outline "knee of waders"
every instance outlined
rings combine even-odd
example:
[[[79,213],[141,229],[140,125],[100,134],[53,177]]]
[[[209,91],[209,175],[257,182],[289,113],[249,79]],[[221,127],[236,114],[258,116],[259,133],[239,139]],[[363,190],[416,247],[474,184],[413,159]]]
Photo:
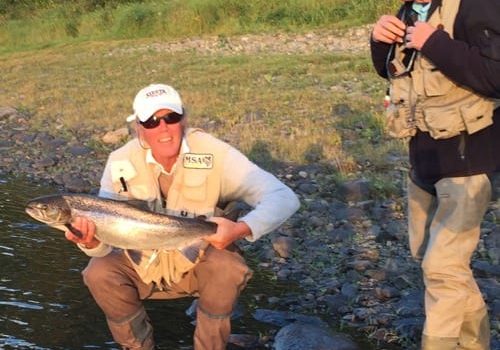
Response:
[[[425,276],[429,276],[433,275],[439,271],[438,268],[438,266],[431,260],[433,259],[426,258],[425,255],[421,262],[421,267],[423,272]]]
[[[198,282],[200,298],[200,306],[209,313],[220,314],[230,313],[237,298],[246,285],[248,281],[252,276],[252,272],[246,264],[243,258],[237,253],[221,250],[212,249],[208,251],[204,261],[197,265],[195,272]]]
[[[107,319],[108,326],[113,336],[114,340],[118,343],[125,349],[150,350],[154,349],[155,345],[153,335],[153,328],[150,319],[142,306],[137,312],[124,319],[114,321],[109,319]]]
[[[101,257],[97,258],[95,257],[90,260],[88,265],[82,272],[83,279],[85,284],[90,288],[96,286],[102,287],[113,282],[114,278],[110,278],[113,276],[113,266],[110,262],[110,260],[105,257]]]
[[[458,254],[452,254],[448,252],[442,250],[447,248],[439,248],[441,251],[434,247],[431,249],[428,248],[422,260],[421,267],[425,276],[428,277],[438,276],[442,275],[447,276],[452,276],[457,273],[457,269],[463,265]]]
[[[222,288],[232,288],[236,287],[240,290],[245,286],[248,279],[252,276],[252,272],[247,265],[242,256],[237,253],[226,250],[219,250],[214,248],[207,250],[205,258],[198,266],[196,271],[198,278],[201,278],[210,283],[217,283]]]

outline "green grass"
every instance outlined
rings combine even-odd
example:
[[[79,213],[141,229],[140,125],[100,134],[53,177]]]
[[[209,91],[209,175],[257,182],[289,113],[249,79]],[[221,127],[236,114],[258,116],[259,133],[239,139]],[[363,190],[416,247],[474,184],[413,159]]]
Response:
[[[383,2],[374,0],[255,0],[251,1],[237,0],[158,0],[114,2],[101,1],[105,6],[89,5],[89,1],[80,0],[71,2],[55,1],[40,1],[43,5],[28,5],[8,8],[0,19],[0,50],[4,52],[43,47],[49,45],[90,40],[109,40],[139,38],[175,38],[208,35],[230,35],[246,33],[286,31],[301,31],[322,28],[335,29],[373,22],[380,14],[394,11],[399,1],[393,0]]]
[[[168,82],[180,91],[189,111],[191,124],[205,128],[238,147],[245,153],[262,156],[268,151],[268,157],[278,161],[299,163],[324,162],[332,164],[345,175],[355,169],[363,147],[368,147],[384,138],[380,119],[381,100],[385,85],[369,67],[369,58],[363,55],[355,56],[328,54],[292,55],[270,54],[259,56],[250,55],[218,56],[197,55],[190,52],[172,54],[167,52],[133,50],[140,42],[95,43],[63,46],[41,50],[0,56],[0,68],[3,73],[0,79],[4,91],[0,97],[0,104],[26,108],[30,111],[32,124],[37,128],[52,128],[52,132],[79,129],[93,130],[97,140],[107,131],[125,126],[125,117],[132,112],[131,103],[136,91],[152,82]],[[336,106],[345,104],[351,107],[348,115],[337,115]],[[361,134],[352,133],[360,123],[365,125]],[[354,146],[345,147],[345,141],[353,138],[357,141]],[[393,147],[380,148],[383,154]]]
[[[323,163],[333,168],[337,179],[358,177],[361,169],[364,177],[372,179],[377,192],[384,197],[396,191],[383,175],[390,169],[388,155],[405,153],[403,145],[397,141],[389,141],[383,130],[382,100],[387,84],[375,74],[367,53],[354,54],[316,53],[281,54],[276,52],[256,54],[200,54],[196,50],[175,52],[153,49],[151,45],[173,40],[170,37],[217,33],[221,47],[226,45],[228,36],[239,31],[275,30],[299,30],[342,25],[329,23],[340,15],[347,24],[371,19],[374,14],[365,10],[382,11],[388,4],[367,0],[265,1],[244,2],[233,0],[181,0],[132,2],[113,7],[99,7],[94,11],[83,11],[76,6],[62,5],[39,10],[30,18],[9,19],[1,24],[0,41],[4,43],[18,35],[20,42],[12,43],[0,53],[0,106],[13,106],[29,116],[33,129],[64,135],[80,129],[89,130],[94,136],[90,144],[98,146],[103,133],[125,126],[125,117],[132,112],[131,106],[134,95],[143,86],[155,82],[169,83],[179,90],[187,107],[191,125],[203,128],[229,142],[262,165]],[[71,11],[78,15],[68,23]],[[128,39],[110,40],[114,37]]]

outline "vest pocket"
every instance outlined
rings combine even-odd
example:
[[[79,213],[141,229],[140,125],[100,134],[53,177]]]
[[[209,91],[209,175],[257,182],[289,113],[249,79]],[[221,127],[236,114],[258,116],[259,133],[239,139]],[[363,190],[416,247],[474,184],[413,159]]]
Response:
[[[476,102],[469,105],[461,106],[460,110],[462,115],[463,120],[466,129],[469,134],[472,134],[492,124],[493,122],[492,118],[493,112],[493,103],[489,101],[480,100]]]
[[[407,102],[408,104],[409,94],[409,90],[411,85],[411,81],[409,77],[405,76],[406,77],[399,77],[391,80],[390,92],[391,103],[398,105],[402,103]]]
[[[423,72],[423,87],[425,91],[426,96],[441,96],[446,94],[450,92],[450,90],[454,87],[454,83],[450,80],[442,73],[438,70],[434,70],[435,68],[427,70]]]
[[[119,197],[123,197],[123,199],[134,199],[143,201],[147,201],[149,202],[155,200],[156,196],[152,187],[142,184],[134,179],[132,179],[126,183],[127,187],[127,191],[123,191],[123,186],[120,181],[112,183],[113,189]]]
[[[201,202],[206,200],[207,196],[207,185],[208,171],[201,169],[194,169],[190,170],[190,171],[186,169],[183,179],[184,181],[184,187],[181,193],[184,198],[191,201]]]
[[[425,123],[427,126],[431,137],[435,139],[446,139],[461,134],[459,133],[465,129],[459,110],[456,108],[443,109],[442,107],[433,108],[429,107],[423,109]]]
[[[154,201],[156,198],[156,194],[154,193],[154,189],[153,187],[141,184],[135,184],[131,181],[130,183],[129,190],[133,198],[141,200],[151,202],[149,201]]]
[[[413,136],[416,132],[416,128],[414,122],[412,125],[410,122],[410,112],[408,107],[401,104],[398,106],[392,104],[387,108],[386,115],[386,127],[388,132],[390,136],[397,138],[402,138],[409,137]]]

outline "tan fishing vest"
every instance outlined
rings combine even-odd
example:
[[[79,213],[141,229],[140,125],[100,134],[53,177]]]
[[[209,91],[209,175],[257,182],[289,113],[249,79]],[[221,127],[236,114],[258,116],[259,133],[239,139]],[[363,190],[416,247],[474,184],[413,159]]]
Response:
[[[445,139],[458,135],[463,131],[472,134],[492,124],[493,120],[494,101],[481,96],[453,82],[437,69],[430,60],[423,56],[418,52],[410,75],[407,74],[391,79],[390,94],[390,104],[387,109],[387,130],[390,135],[397,138],[406,138],[415,135],[417,129],[428,133],[435,139]],[[453,27],[460,3],[460,0],[442,0],[442,6],[437,8],[427,22],[434,27],[441,27],[453,38]],[[395,50],[395,57],[391,62],[396,69],[404,67],[402,60],[404,46],[399,44]]]
[[[114,190],[122,196],[147,201],[153,211],[166,214],[187,217],[194,217],[202,215],[209,217],[213,216],[215,208],[219,200],[221,178],[225,156],[231,146],[198,129],[187,129],[186,138],[190,149],[189,153],[181,155],[176,164],[166,199],[162,198],[159,181],[157,167],[146,162],[146,151],[140,145],[136,138],[111,154],[109,161],[119,165],[127,164],[127,172],[133,175],[126,178],[127,192],[121,192],[122,186],[118,174],[112,174]],[[153,251],[125,251],[138,274],[145,283],[155,282],[158,287],[178,282],[187,271],[194,267],[199,258],[208,244],[201,240],[199,245],[187,252],[183,253],[178,250],[167,251],[163,250]]]

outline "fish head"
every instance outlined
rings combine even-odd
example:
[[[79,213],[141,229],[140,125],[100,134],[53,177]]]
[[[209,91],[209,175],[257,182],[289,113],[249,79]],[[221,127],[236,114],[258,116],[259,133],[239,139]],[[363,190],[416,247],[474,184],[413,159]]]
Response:
[[[63,230],[65,229],[65,225],[71,223],[71,209],[62,195],[50,195],[36,198],[33,199],[28,202],[25,209],[26,213],[36,220],[55,228]]]

